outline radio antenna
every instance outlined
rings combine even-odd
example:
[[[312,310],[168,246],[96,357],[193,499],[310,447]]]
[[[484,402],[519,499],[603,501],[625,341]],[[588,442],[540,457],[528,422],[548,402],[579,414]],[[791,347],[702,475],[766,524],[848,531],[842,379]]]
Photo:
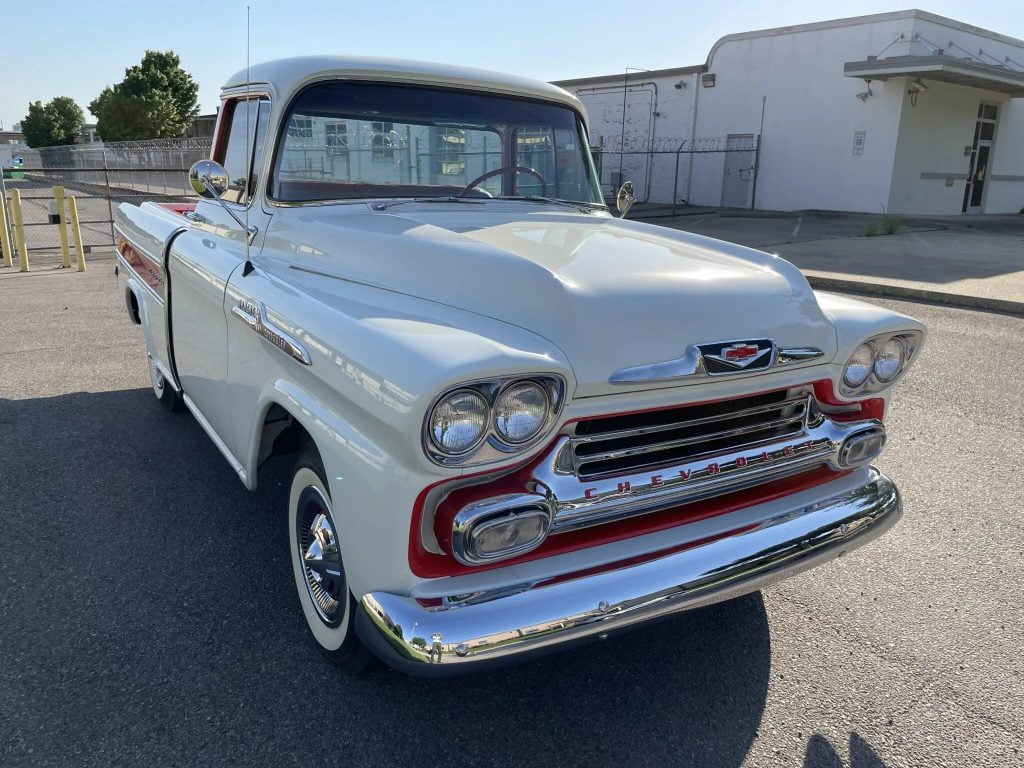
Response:
[[[252,182],[255,161],[251,144],[252,138],[250,120],[251,113],[250,90],[251,85],[250,68],[250,49],[251,29],[250,18],[251,6],[247,4],[246,9],[246,81],[245,98],[246,140],[247,176],[245,184],[246,193],[245,222],[245,240],[246,256],[242,274],[246,276],[252,272],[254,268],[250,259],[250,251],[253,232],[249,224],[249,210],[251,206]]]

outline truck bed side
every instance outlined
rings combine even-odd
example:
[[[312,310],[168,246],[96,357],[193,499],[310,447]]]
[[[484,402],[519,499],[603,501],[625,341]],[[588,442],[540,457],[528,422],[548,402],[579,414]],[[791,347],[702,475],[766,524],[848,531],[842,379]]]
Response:
[[[158,204],[146,202],[139,206],[126,203],[119,205],[115,214],[115,227],[119,282],[129,312],[134,320],[142,325],[149,355],[168,381],[177,389],[169,341],[170,337],[169,309],[170,299],[166,260],[169,246],[176,236],[187,229],[188,223],[181,213],[166,208]]]

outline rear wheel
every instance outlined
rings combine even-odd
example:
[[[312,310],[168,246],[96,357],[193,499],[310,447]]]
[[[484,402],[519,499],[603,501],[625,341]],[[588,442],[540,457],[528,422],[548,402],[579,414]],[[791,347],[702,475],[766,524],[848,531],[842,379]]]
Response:
[[[183,404],[181,398],[166,379],[156,363],[150,357],[149,364],[152,387],[155,395],[160,401],[162,406],[169,411],[177,411],[181,410]]]
[[[335,662],[352,672],[361,671],[371,658],[354,631],[356,603],[350,592],[342,560],[339,534],[320,456],[314,447],[310,445],[303,453],[296,465],[292,478],[289,497],[289,522],[291,558],[298,596],[308,627],[321,650]]]

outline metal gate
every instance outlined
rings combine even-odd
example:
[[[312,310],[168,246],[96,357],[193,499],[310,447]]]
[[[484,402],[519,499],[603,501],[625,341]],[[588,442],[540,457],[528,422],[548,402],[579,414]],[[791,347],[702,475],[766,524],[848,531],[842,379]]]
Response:
[[[173,139],[141,142],[110,143],[99,147],[77,146],[19,149],[18,154],[23,160],[21,168],[4,168],[4,183],[8,196],[14,189],[20,192],[27,251],[56,251],[61,247],[53,186],[63,187],[66,194],[76,197],[83,243],[86,249],[111,247],[114,243],[113,214],[118,203],[151,200],[168,202],[194,200],[195,196],[187,181],[188,170],[195,161],[210,156],[210,139]]]

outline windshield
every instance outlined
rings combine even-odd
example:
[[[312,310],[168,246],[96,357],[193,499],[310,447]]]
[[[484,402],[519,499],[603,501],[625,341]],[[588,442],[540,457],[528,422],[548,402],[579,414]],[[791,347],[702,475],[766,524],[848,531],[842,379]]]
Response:
[[[271,197],[285,202],[372,198],[441,198],[461,195],[467,198],[543,197],[588,204],[603,203],[581,121],[573,109],[555,104],[501,96],[421,87],[337,81],[313,85],[298,96],[285,120],[272,175]]]

